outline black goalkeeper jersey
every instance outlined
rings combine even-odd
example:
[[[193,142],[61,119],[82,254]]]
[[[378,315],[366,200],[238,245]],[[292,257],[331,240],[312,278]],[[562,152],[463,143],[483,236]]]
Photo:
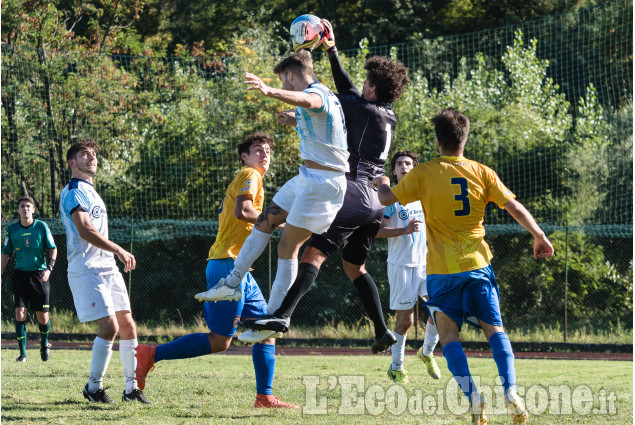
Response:
[[[373,102],[363,99],[360,92],[354,85],[349,75],[343,68],[336,51],[328,53],[334,81],[346,121],[350,171],[345,175],[348,179],[358,181],[366,181],[370,183],[376,176],[385,174],[384,166],[393,141],[393,135],[397,122],[396,116],[391,105],[381,102]]]

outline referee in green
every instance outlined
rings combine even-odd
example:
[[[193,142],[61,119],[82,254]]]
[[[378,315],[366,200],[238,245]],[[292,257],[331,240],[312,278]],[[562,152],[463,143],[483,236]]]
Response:
[[[44,222],[33,218],[34,208],[34,200],[27,196],[18,199],[18,212],[21,220],[9,226],[3,241],[1,255],[1,272],[3,273],[11,255],[15,250],[16,256],[16,262],[13,275],[13,288],[16,319],[15,325],[20,354],[16,360],[20,362],[26,362],[26,305],[29,301],[31,309],[35,310],[41,334],[40,342],[41,346],[40,352],[42,361],[48,361],[50,353],[50,346],[47,341],[50,327],[49,316],[49,295],[50,291],[49,278],[57,256],[57,249],[48,225]],[[49,249],[49,260],[45,261],[45,249]]]

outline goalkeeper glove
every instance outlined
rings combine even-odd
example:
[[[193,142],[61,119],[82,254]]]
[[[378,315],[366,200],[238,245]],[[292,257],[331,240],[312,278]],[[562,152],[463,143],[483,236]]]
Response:
[[[325,51],[330,51],[336,49],[333,28],[330,22],[326,19],[322,19],[321,22],[325,29],[325,34],[322,39],[322,45]]]

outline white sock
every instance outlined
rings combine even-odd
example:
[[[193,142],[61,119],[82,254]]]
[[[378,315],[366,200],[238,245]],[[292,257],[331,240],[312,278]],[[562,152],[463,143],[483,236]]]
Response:
[[[104,387],[102,382],[112,354],[112,348],[113,342],[97,337],[96,337],[93,344],[91,366],[88,385],[88,392],[94,392]]]
[[[135,348],[138,346],[137,339],[133,339],[129,340],[120,340],[119,347],[120,358],[124,369],[125,391],[128,394],[138,387],[135,378],[135,371],[137,364],[135,353]]]
[[[405,346],[407,338],[407,334],[402,336],[395,331],[393,331],[394,336],[396,337],[397,341],[391,348],[392,354],[392,370],[403,370],[403,363],[405,352]]]
[[[261,232],[254,227],[244,243],[234,263],[234,267],[231,273],[226,279],[226,285],[230,287],[234,288],[239,286],[244,276],[255,261],[262,253],[265,249],[272,235],[273,234]]]
[[[426,323],[426,328],[424,340],[422,347],[422,353],[424,356],[428,356],[432,354],[439,340],[439,337],[437,328],[435,324]]]
[[[283,300],[297,276],[298,270],[298,259],[278,259],[278,266],[275,279],[273,284],[268,302],[266,313],[271,315],[279,308]]]

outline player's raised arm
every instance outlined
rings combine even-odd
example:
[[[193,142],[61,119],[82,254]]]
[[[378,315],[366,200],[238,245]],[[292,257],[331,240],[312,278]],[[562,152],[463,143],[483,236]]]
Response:
[[[352,80],[340,62],[335,43],[334,35],[332,26],[328,20],[324,19],[323,18],[322,23],[326,30],[326,33],[323,39],[322,46],[327,52],[331,67],[334,82],[338,94],[352,94],[361,98],[361,93],[354,85]]]
[[[531,233],[534,238],[534,256],[536,259],[555,255],[554,254],[554,250],[552,245],[542,230],[537,224],[527,209],[519,202],[514,199],[511,199],[502,206],[512,215],[515,220]]]
[[[303,82],[299,85],[297,75],[291,71],[279,75],[283,85],[283,89],[279,89],[271,87],[264,83],[261,78],[253,74],[246,72],[244,83],[248,86],[248,90],[258,90],[264,95],[281,101],[291,105],[311,109],[320,109],[323,104],[322,98],[318,95],[314,93],[306,93],[301,91],[309,85]]]

